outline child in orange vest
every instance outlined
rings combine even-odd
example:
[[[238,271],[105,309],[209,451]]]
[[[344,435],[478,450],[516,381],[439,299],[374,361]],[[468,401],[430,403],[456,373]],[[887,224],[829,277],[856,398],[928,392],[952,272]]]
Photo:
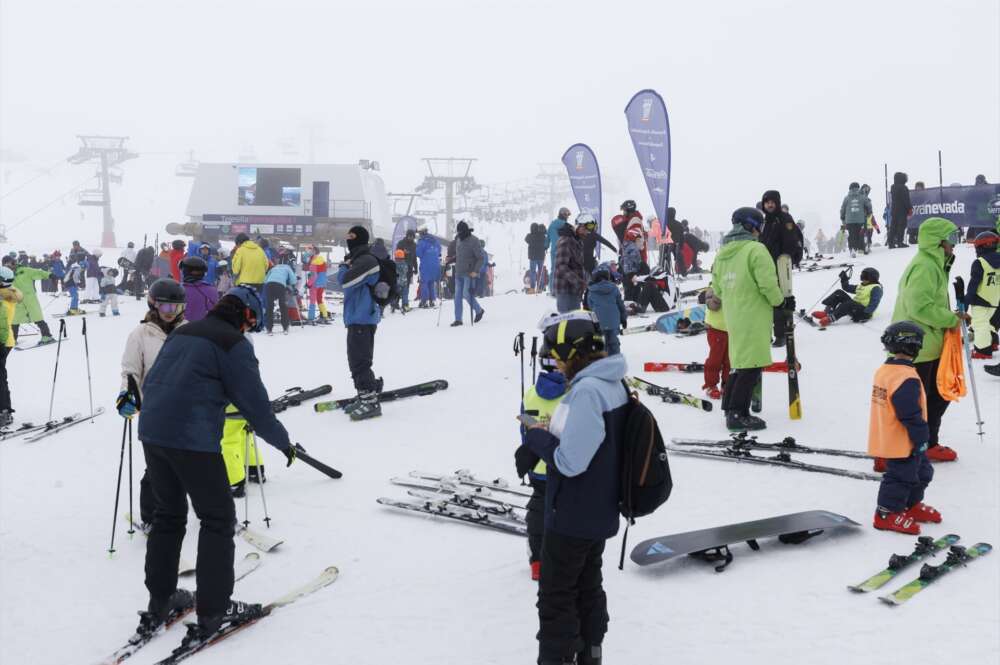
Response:
[[[922,502],[926,488],[933,478],[933,469],[926,455],[929,436],[926,397],[922,384],[913,364],[922,346],[924,332],[918,325],[909,321],[899,321],[888,326],[881,337],[882,344],[892,356],[875,373],[872,391],[868,454],[885,460],[885,470],[878,494],[873,527],[917,536],[920,532],[919,522],[941,522],[941,513]]]

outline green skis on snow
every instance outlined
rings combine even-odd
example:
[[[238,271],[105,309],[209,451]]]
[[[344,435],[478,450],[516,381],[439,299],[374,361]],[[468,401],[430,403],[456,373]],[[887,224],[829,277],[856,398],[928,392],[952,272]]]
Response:
[[[961,538],[954,534],[949,534],[935,540],[928,536],[920,536],[913,552],[908,555],[901,555],[893,554],[890,558],[888,567],[864,581],[856,585],[851,585],[847,588],[856,592],[865,592],[875,590],[882,587],[898,575],[906,568],[926,557],[935,555],[939,551],[947,549],[956,543]]]
[[[968,563],[992,551],[992,545],[980,542],[967,548],[957,545],[951,546],[946,561],[937,567],[926,564],[922,567],[919,576],[890,595],[880,597],[881,601],[891,605],[901,605],[931,584],[937,579],[951,571]]]

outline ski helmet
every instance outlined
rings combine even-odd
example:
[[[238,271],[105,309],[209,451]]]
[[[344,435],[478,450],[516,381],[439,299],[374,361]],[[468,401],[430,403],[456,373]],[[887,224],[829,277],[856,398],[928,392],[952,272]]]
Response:
[[[923,329],[915,323],[903,320],[892,324],[887,327],[880,338],[887,351],[891,353],[901,353],[915,358],[922,348],[924,333]]]
[[[880,279],[880,275],[877,269],[870,267],[866,267],[860,274],[860,279],[867,282],[872,283],[879,283]]]
[[[4,266],[0,268],[0,287],[10,287],[13,283],[15,276],[13,271],[8,267]]]
[[[580,212],[575,219],[575,224],[577,227],[584,226],[590,231],[594,231],[596,229],[597,223],[593,215],[587,212]]]
[[[180,261],[179,265],[184,281],[198,281],[204,278],[207,272],[208,267],[206,261],[199,256],[188,256]]]
[[[626,200],[621,204],[620,209],[626,214],[630,214],[635,212],[637,208],[636,202],[633,200]]]
[[[544,330],[543,341],[541,351],[542,355],[551,355],[554,359],[565,362],[577,356],[604,350],[604,338],[597,317],[593,312],[585,310],[578,310],[564,314],[546,317],[541,324]]]
[[[147,296],[147,303],[150,310],[155,310],[164,317],[174,318],[179,316],[185,310],[186,294],[184,288],[177,282],[170,278],[160,278],[150,286]]]
[[[731,222],[735,225],[740,225],[749,232],[755,230],[759,232],[763,228],[764,218],[760,211],[755,208],[747,207],[741,207],[734,211]]]
[[[240,285],[230,289],[225,295],[234,297],[241,301],[245,307],[245,320],[248,325],[248,329],[253,332],[258,332],[262,330],[264,326],[264,306],[256,290],[248,286]],[[249,319],[252,315],[253,320]]]
[[[2,266],[16,266],[17,263],[16,258],[9,255],[2,256]]]
[[[996,232],[987,230],[976,235],[974,243],[977,256],[981,256],[988,253],[992,252],[1000,241],[1000,236]]]
[[[174,250],[184,250],[186,246],[185,241],[178,239],[172,241],[171,246]]]

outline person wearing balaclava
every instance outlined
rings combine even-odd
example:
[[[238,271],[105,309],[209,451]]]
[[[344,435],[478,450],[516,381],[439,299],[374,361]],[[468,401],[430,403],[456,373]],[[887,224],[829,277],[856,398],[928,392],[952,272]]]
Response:
[[[758,240],[764,244],[775,263],[782,254],[790,256],[793,266],[798,266],[801,261],[804,250],[804,239],[801,231],[790,214],[782,211],[781,194],[775,190],[767,190],[762,196],[760,208],[764,216],[764,223]],[[786,328],[790,318],[779,307],[774,310],[773,320],[774,328],[774,339],[773,346],[778,347],[784,346],[786,338]]]
[[[338,270],[337,279],[342,288],[344,296],[343,320],[347,330],[347,351],[348,363],[358,397],[344,408],[352,420],[362,420],[382,415],[378,393],[379,387],[372,369],[375,335],[381,316],[381,309],[373,296],[373,289],[385,284],[379,284],[380,264],[370,251],[368,230],[360,225],[350,228],[346,239],[348,252]]]
[[[485,253],[479,239],[472,234],[473,229],[463,220],[458,222],[457,228],[454,271],[455,279],[454,309],[455,319],[450,326],[455,327],[463,325],[463,299],[467,299],[474,314],[473,323],[479,323],[485,311],[476,300],[476,281],[479,277],[481,268],[484,262]]]

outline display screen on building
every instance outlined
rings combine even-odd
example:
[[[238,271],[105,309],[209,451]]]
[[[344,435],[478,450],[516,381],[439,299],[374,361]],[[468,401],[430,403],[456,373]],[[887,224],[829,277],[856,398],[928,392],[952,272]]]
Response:
[[[296,168],[252,167],[239,167],[238,172],[238,205],[255,206],[301,206],[301,170]]]

